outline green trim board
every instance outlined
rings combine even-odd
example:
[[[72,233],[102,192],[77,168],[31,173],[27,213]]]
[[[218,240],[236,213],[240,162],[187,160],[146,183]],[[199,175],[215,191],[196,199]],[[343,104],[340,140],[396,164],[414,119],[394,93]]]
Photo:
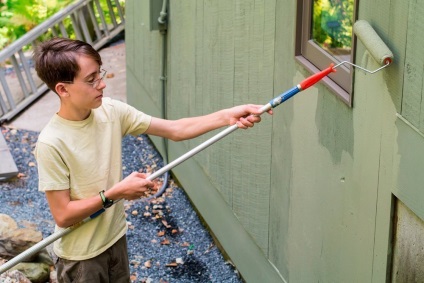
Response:
[[[422,188],[422,184],[424,184],[423,163],[424,157],[424,135],[415,127],[399,114],[397,114],[397,118],[395,124],[398,132],[397,141],[397,147],[395,147],[393,167],[394,175],[397,180],[393,193],[410,209],[419,217],[424,221],[424,209],[423,205],[424,199],[424,191]]]

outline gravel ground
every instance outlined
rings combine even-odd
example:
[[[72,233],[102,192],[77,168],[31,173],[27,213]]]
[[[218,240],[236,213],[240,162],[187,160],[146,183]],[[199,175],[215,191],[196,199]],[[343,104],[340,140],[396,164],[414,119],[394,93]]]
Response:
[[[162,197],[149,201],[129,201],[125,203],[129,228],[127,235],[128,239],[130,267],[132,282],[242,282],[233,266],[224,258],[219,250],[215,245],[211,236],[200,220],[183,190],[176,185],[171,178],[168,188]],[[11,215],[22,227],[28,221],[36,224],[45,237],[51,234],[54,230],[54,223],[47,204],[44,194],[37,190],[38,178],[35,159],[32,153],[39,133],[2,127],[0,128],[7,142],[19,171],[19,177],[5,182],[0,182],[0,213]],[[123,155],[124,177],[133,172],[144,168],[143,172],[150,172],[163,166],[162,158],[155,149],[147,136],[142,135],[138,137],[125,137],[123,141]]]

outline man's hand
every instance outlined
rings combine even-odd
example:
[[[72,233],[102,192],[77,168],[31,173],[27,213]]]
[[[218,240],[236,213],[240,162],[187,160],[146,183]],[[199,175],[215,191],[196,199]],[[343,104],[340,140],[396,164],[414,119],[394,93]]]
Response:
[[[120,182],[113,188],[114,192],[110,192],[112,199],[119,199],[123,198],[127,200],[131,200],[138,199],[145,196],[147,191],[154,187],[154,183],[151,181],[146,179],[148,176],[148,174],[136,172],[133,172],[128,176]],[[118,197],[113,197],[116,193]]]
[[[242,105],[238,106],[228,109],[229,113],[229,120],[230,125],[237,124],[238,128],[246,129],[250,127],[253,127],[255,123],[259,123],[261,121],[260,112],[261,105],[245,104],[247,105]],[[267,112],[272,115],[272,111],[270,108]]]

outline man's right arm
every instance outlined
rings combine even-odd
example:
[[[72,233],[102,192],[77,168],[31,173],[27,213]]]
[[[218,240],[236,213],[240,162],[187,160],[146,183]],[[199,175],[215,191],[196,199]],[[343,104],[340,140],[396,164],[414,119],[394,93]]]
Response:
[[[45,193],[51,212],[56,223],[60,227],[66,228],[83,220],[98,211],[103,207],[102,199],[98,193],[92,197],[79,200],[71,200],[70,193],[70,189],[66,190],[47,190]],[[154,185],[151,181],[147,180],[147,175],[143,173],[133,172],[123,180],[115,185],[104,193],[106,197],[112,200],[125,199],[130,200],[139,198],[144,196],[144,193],[148,187],[153,187]]]

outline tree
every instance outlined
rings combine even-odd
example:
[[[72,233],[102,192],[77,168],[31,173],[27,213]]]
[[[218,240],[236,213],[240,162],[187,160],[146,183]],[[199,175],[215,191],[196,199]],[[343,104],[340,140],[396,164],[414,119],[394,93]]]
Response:
[[[47,19],[60,10],[72,2],[72,0],[0,0],[0,48],[3,48],[25,34],[30,30]]]
[[[350,48],[351,46],[352,31],[354,4],[354,0],[314,0],[313,19],[313,38],[319,43],[324,46],[328,46],[328,48]]]

